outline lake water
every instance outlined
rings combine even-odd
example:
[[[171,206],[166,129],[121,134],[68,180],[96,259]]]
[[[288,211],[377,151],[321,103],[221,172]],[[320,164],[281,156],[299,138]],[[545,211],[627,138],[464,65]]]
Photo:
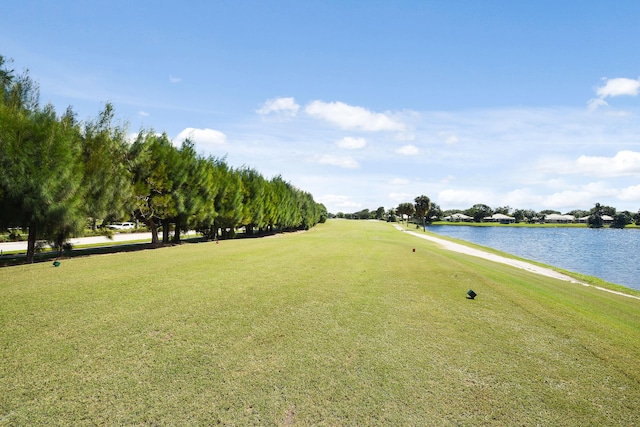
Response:
[[[428,231],[439,234],[460,239],[570,271],[600,278],[613,283],[640,290],[640,263],[638,257],[640,253],[640,229],[612,229],[568,228],[500,227],[448,226],[427,226]]]

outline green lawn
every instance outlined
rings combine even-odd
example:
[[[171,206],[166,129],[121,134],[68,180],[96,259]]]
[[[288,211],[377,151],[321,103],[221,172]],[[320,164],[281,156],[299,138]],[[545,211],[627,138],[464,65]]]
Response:
[[[0,425],[495,425],[640,426],[640,301],[536,275],[504,265],[445,251],[428,241],[401,233],[385,222],[334,220],[306,232],[267,238],[192,244],[132,253],[103,255],[63,260],[59,268],[46,263],[0,269]],[[478,292],[475,300],[465,299],[468,289]]]

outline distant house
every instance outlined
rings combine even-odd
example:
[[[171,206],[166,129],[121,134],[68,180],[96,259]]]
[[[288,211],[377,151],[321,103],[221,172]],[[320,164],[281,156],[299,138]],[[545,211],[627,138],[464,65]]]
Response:
[[[575,216],[571,215],[549,214],[550,215],[546,215],[544,221],[547,223],[571,223],[575,222]]]
[[[446,221],[453,222],[469,222],[473,220],[473,217],[471,217],[461,213],[456,213],[449,216],[442,218]]]
[[[613,217],[612,217],[608,215],[602,215],[601,218],[603,222],[603,224],[611,224],[613,221]],[[586,216],[578,219],[578,222],[581,223],[588,223],[590,216]]]
[[[510,216],[499,213],[497,213],[493,215],[488,217],[485,217],[484,220],[490,222],[498,222],[502,224],[514,223],[515,222],[515,218]]]

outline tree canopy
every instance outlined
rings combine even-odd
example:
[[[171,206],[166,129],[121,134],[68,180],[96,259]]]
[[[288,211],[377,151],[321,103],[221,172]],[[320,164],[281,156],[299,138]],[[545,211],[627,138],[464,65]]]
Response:
[[[17,76],[0,54],[0,202],[5,209],[0,210],[0,228],[18,227],[29,229],[27,262],[33,262],[38,240],[46,240],[60,246],[69,237],[80,232],[87,224],[94,229],[105,220],[133,219],[144,224],[152,231],[153,243],[159,243],[158,230],[162,229],[163,242],[168,244],[170,227],[174,228],[174,241],[179,241],[181,230],[195,228],[212,238],[233,235],[237,227],[244,227],[247,232],[307,229],[327,219],[325,206],[315,202],[311,195],[295,187],[279,176],[267,180],[258,171],[249,168],[233,169],[222,159],[198,155],[192,141],[186,140],[177,148],[166,134],[142,130],[133,141],[127,141],[127,127],[115,124],[114,108],[109,102],[94,121],[78,123],[70,107],[62,116],[57,114],[52,105],[39,106],[38,85],[25,73]]]

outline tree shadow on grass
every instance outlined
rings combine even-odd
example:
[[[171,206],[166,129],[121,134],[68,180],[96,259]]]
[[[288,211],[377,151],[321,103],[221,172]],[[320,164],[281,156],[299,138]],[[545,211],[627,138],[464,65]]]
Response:
[[[184,244],[192,244],[215,241],[204,237],[194,237],[192,238],[184,238],[178,243],[169,242],[165,244],[161,243],[157,244],[147,243],[125,243],[82,248],[74,248],[70,250],[63,250],[61,253],[57,251],[49,251],[37,253],[34,258],[34,263],[52,262],[79,257],[107,254],[130,252],[135,252],[179,245]],[[261,238],[300,232],[305,230],[295,229],[282,229],[284,230],[265,231],[257,232],[250,234],[239,233],[232,236],[219,238],[218,240],[231,240],[251,238]],[[15,254],[0,255],[0,268],[25,264],[26,253],[19,253]]]
[[[135,252],[179,245],[180,244],[192,244],[206,242],[207,240],[201,237],[192,238],[182,239],[180,243],[157,244],[145,243],[131,243],[115,244],[108,246],[100,246],[81,248],[76,248],[69,250],[63,250],[62,253],[55,251],[38,252],[34,258],[34,263],[51,262],[80,257],[107,254]],[[18,253],[16,254],[8,254],[0,256],[0,267],[6,267],[25,264],[26,253]]]

